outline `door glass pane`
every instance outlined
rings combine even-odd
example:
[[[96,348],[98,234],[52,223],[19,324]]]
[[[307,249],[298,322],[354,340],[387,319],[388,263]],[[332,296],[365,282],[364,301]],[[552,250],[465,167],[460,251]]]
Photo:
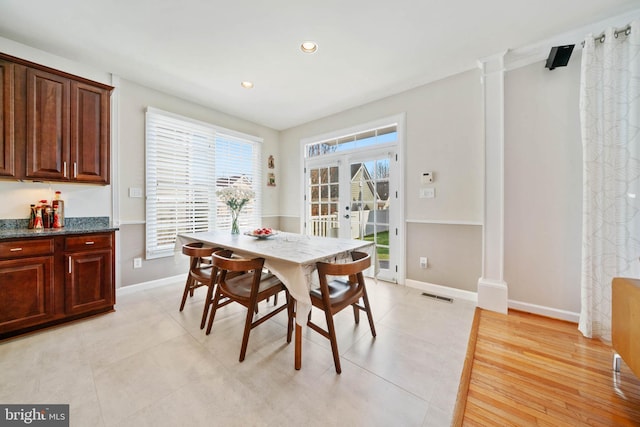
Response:
[[[329,187],[326,185],[322,185],[320,188],[320,193],[321,191],[320,197],[322,201],[327,201],[329,193]]]
[[[319,182],[319,176],[318,171],[317,169],[314,169],[310,170],[310,184],[318,184]]]
[[[331,201],[336,202],[340,201],[339,200],[339,185],[337,184],[333,184],[331,185],[330,186],[330,195]]]
[[[335,167],[330,167],[329,169],[330,177],[329,182],[332,183],[338,183],[339,181],[339,171],[337,166]]]
[[[389,175],[389,158],[384,158],[351,164],[351,190],[352,202],[351,237],[375,242],[380,269],[389,269],[389,210],[390,206]]]
[[[325,167],[313,168],[309,170],[309,181],[308,196],[310,203],[308,230],[309,234],[317,236],[326,236],[337,237],[339,225],[337,220],[339,211],[339,178],[338,167]]]

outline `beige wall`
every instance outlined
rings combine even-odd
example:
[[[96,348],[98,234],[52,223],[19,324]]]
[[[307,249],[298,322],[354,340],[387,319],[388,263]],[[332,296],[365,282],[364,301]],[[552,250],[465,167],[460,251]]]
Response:
[[[407,258],[407,277],[412,280],[425,283],[435,284],[472,292],[477,292],[477,284],[482,265],[482,227],[478,225],[461,225],[409,223],[407,227],[407,246],[409,254]],[[428,269],[419,268],[419,256],[425,256],[428,260]]]
[[[580,312],[580,285],[582,198],[582,149],[580,137],[579,106],[580,50],[575,50],[568,66],[550,71],[540,62],[508,72],[505,77],[505,265],[504,277],[508,285],[509,299],[572,312]]]
[[[479,70],[473,70],[294,128],[281,132],[281,154],[288,166],[284,174],[284,187],[281,191],[281,213],[287,217],[286,223],[296,231],[300,229],[300,202],[303,190],[300,166],[300,143],[302,139],[370,122],[377,119],[406,112],[405,168],[402,172],[405,195],[405,215],[407,224],[404,261],[408,279],[421,281],[439,280],[435,283],[474,291],[481,273],[481,231],[483,192],[483,128],[482,95]],[[435,177],[436,198],[432,199],[418,199],[421,173],[433,170]],[[442,230],[447,230],[456,236],[456,243],[474,254],[468,256],[460,256],[450,252],[451,244],[450,237]],[[416,269],[421,255],[431,258],[429,269],[422,271]],[[470,223],[476,230],[469,232]]]

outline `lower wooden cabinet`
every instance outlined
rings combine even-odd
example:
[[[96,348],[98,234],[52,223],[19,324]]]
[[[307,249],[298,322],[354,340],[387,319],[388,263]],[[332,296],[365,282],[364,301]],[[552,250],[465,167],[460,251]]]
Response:
[[[55,317],[53,278],[53,256],[42,256],[0,261],[0,299],[2,305],[0,309],[0,332],[16,330],[50,321]]]
[[[114,262],[114,232],[57,236],[49,238],[38,238],[8,241],[0,241],[0,339],[48,326],[111,310],[115,303]]]
[[[112,273],[113,269],[113,255],[111,235],[85,235],[87,236],[67,237],[65,241],[65,257],[67,269],[65,277],[65,312],[70,315],[88,312],[114,304],[114,294]]]

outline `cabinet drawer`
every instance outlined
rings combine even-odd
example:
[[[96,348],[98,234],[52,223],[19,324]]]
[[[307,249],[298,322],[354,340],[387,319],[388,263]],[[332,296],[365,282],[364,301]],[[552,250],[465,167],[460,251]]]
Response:
[[[65,238],[65,250],[84,250],[112,248],[112,234],[86,234],[88,235],[74,236]]]
[[[0,242],[0,258],[12,258],[39,255],[45,255],[53,253],[54,248],[53,239],[31,239],[29,240],[24,240],[4,242]]]

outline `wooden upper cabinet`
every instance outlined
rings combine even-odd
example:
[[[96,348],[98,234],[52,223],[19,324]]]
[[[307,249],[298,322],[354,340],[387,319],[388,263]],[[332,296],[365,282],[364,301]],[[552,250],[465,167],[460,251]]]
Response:
[[[109,184],[109,170],[110,166],[109,157],[109,122],[110,94],[107,90],[83,83],[72,81],[71,86],[71,154],[72,178],[79,181]]]
[[[31,178],[64,180],[69,178],[70,141],[69,134],[70,80],[60,76],[37,69],[28,68],[26,75],[27,83],[26,122],[27,129],[26,144],[26,177]]]
[[[15,145],[14,122],[14,65],[6,61],[0,60],[0,176],[11,177],[15,177]]]
[[[113,87],[24,60],[0,53],[0,178],[109,184],[110,180],[110,95]]]

